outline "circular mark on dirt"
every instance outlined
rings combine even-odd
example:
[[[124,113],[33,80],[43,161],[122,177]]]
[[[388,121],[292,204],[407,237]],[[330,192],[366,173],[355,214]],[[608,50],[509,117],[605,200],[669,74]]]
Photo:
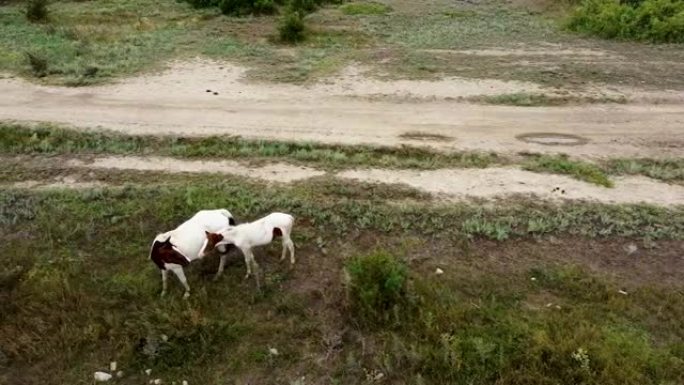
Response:
[[[583,145],[589,142],[588,139],[575,135],[556,133],[527,133],[516,136],[517,139],[528,143],[555,146],[570,146]]]

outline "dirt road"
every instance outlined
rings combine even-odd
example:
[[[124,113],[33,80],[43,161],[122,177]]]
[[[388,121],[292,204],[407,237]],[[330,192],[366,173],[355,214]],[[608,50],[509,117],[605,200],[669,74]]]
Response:
[[[170,134],[192,136],[217,135],[238,135],[249,138],[309,141],[350,144],[403,145],[425,145],[442,150],[472,150],[514,153],[522,151],[543,152],[562,152],[579,157],[661,157],[684,156],[684,104],[647,105],[641,104],[525,108],[468,104],[455,100],[469,96],[521,92],[538,92],[534,84],[454,79],[435,81],[388,81],[370,80],[352,72],[330,81],[307,86],[243,83],[244,69],[203,62],[177,64],[164,73],[125,80],[115,85],[79,88],[44,87],[13,79],[0,79],[0,119],[56,122],[87,128],[101,127],[133,134]],[[539,137],[520,140],[519,135],[545,133]],[[578,136],[578,140],[558,137],[546,133]],[[440,135],[446,138],[434,138],[424,134]]]

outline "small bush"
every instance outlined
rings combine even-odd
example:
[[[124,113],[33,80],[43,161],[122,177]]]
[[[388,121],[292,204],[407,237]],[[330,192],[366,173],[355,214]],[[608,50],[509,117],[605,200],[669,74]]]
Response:
[[[606,38],[637,40],[665,43],[684,43],[684,1],[676,0],[584,0],[571,17],[568,26],[571,30],[593,34]]]
[[[278,28],[280,40],[287,43],[296,43],[305,39],[305,26],[303,18],[303,13],[294,10],[288,7],[288,9],[282,17]]]
[[[350,277],[349,298],[353,313],[359,321],[368,325],[379,324],[384,324],[392,320],[393,314],[396,318],[400,306],[406,303],[406,293],[407,267],[390,254],[383,252],[378,252],[370,255],[356,257],[347,263],[346,269]]]
[[[47,6],[48,4],[48,0],[30,0],[27,2],[26,13],[26,17],[29,21],[34,22],[42,22],[47,21],[48,17],[48,10]]]
[[[48,66],[48,62],[46,58],[30,53],[26,53],[27,60],[32,72],[34,76],[39,77],[43,77],[47,75]]]
[[[276,3],[272,0],[220,0],[219,7],[223,14],[233,16],[243,16],[251,14],[270,14],[274,13],[276,9]]]
[[[289,2],[289,6],[292,10],[304,13],[309,13],[313,12],[316,8],[317,4],[315,0],[292,0]]]

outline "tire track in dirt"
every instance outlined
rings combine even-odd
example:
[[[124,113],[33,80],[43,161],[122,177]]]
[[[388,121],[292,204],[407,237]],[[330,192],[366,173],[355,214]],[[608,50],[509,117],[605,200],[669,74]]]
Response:
[[[656,158],[684,156],[684,104],[652,105],[594,105],[567,107],[531,107],[527,108],[459,103],[452,98],[518,92],[537,92],[540,88],[534,84],[485,80],[446,79],[438,81],[384,81],[366,78],[360,73],[349,71],[334,79],[305,86],[278,84],[244,83],[244,68],[205,62],[193,62],[175,65],[163,73],[124,80],[114,85],[78,88],[45,87],[13,79],[0,79],[0,119],[24,121],[48,121],[73,125],[83,128],[101,127],[134,134],[194,136],[237,135],[248,138],[347,144],[364,144],[394,146],[417,145],[444,151],[483,151],[513,154],[520,152],[563,153],[582,158],[619,157],[647,157]],[[517,136],[537,132],[577,135],[586,139],[587,143],[580,146],[551,146],[520,141]],[[405,137],[405,133],[420,133],[454,138],[450,141],[417,141]],[[371,96],[379,96],[376,101],[365,100]]]

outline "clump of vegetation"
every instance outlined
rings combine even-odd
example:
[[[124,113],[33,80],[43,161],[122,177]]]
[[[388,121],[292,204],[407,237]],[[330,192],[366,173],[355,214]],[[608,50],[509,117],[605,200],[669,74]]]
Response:
[[[393,321],[398,322],[401,307],[406,305],[407,301],[406,285],[407,281],[407,269],[405,264],[386,252],[380,251],[369,255],[356,257],[346,263],[346,270],[349,276],[349,299],[353,314],[360,322],[369,326],[388,323]]]
[[[684,43],[684,2],[680,0],[584,0],[571,17],[568,26],[571,30],[593,34],[606,38],[648,41],[662,43]]]
[[[610,172],[616,174],[645,175],[652,178],[670,182],[684,182],[684,159],[617,159],[609,160],[605,167]]]
[[[613,183],[608,177],[603,170],[596,165],[591,163],[569,159],[568,156],[564,155],[535,155],[523,165],[524,169],[537,172],[550,172],[570,175],[574,178],[606,187],[613,187]]]
[[[390,11],[391,9],[390,7],[384,4],[372,2],[354,2],[342,5],[339,9],[345,14],[350,15],[379,15],[384,14]]]
[[[572,104],[599,103],[620,103],[624,104],[628,101],[623,97],[595,97],[573,96],[559,96],[536,93],[523,93],[518,93],[478,96],[467,98],[467,100],[480,103],[499,105],[508,105],[525,107],[542,106],[558,106]]]
[[[284,15],[281,17],[278,28],[280,40],[287,43],[296,43],[304,40],[305,28],[303,13],[288,7],[288,8]]]
[[[264,14],[273,14],[276,10],[276,5],[274,0],[220,0],[219,7],[224,15],[239,16],[243,16],[251,14],[259,15]]]
[[[44,22],[48,20],[48,14],[49,16],[48,7],[48,0],[28,0],[26,5],[26,9],[25,14],[27,19],[32,22]]]
[[[30,68],[33,75],[37,77],[43,77],[47,75],[48,67],[48,60],[41,56],[27,52],[26,57]]]
[[[407,168],[430,169],[442,167],[485,167],[506,161],[494,154],[484,153],[448,153],[434,152],[424,148],[412,147],[394,148],[390,147],[329,145],[303,142],[282,142],[266,140],[250,140],[237,137],[220,136],[201,138],[163,137],[126,135],[112,132],[92,132],[67,129],[47,124],[31,127],[15,124],[0,124],[0,151],[15,154],[65,154],[88,153],[131,154],[146,154],[169,155],[182,157],[257,158],[279,159],[316,165],[327,168],[344,168],[360,166],[373,166],[389,168]]]

